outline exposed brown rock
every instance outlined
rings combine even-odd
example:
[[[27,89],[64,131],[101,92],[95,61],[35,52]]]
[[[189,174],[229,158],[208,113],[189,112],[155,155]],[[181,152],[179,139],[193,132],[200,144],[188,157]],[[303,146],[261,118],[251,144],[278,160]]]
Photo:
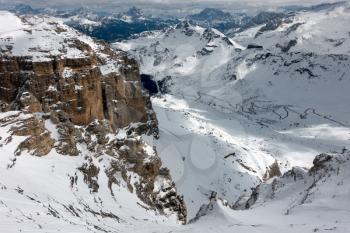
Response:
[[[79,132],[72,123],[67,121],[68,122],[62,122],[57,125],[57,129],[60,136],[59,141],[57,146],[56,144],[56,151],[61,154],[65,155],[78,156],[80,152],[77,148],[77,140],[79,137]]]
[[[94,165],[90,160],[89,162],[85,163],[80,167],[77,169],[82,172],[84,176],[84,182],[87,183],[92,192],[97,192],[99,188],[98,179],[98,175],[100,171],[99,168]]]
[[[37,156],[42,156],[46,155],[53,149],[54,145],[54,141],[51,137],[49,133],[45,128],[43,121],[38,119],[34,116],[30,116],[32,117],[20,119],[22,118],[15,119],[15,123],[13,127],[9,130],[12,132],[12,135],[21,136],[27,136],[29,137],[20,143],[17,149],[17,155],[21,154],[22,151],[26,150]]]
[[[313,166],[309,171],[310,174],[313,174],[322,169],[326,167],[327,163],[333,159],[333,157],[331,155],[323,153],[315,157],[315,159],[313,161]]]
[[[130,185],[134,185],[136,189],[136,193],[142,201],[162,213],[165,213],[166,209],[177,213],[179,221],[184,224],[186,223],[187,213],[183,198],[176,191],[175,184],[171,181],[171,177],[168,169],[162,168],[162,164],[160,158],[155,154],[152,156],[148,155],[144,150],[145,146],[142,141],[131,138],[126,138],[122,143],[118,142],[115,146],[121,145],[118,150],[119,160],[123,163],[129,164],[121,167],[128,167],[128,170],[134,172],[140,177],[139,182]],[[164,183],[160,180],[165,180],[167,185],[161,187],[159,191],[155,186],[156,182]],[[124,181],[129,183],[128,177],[124,176]],[[119,164],[113,170],[118,171]],[[122,174],[126,172],[125,170],[121,170]]]
[[[42,112],[42,106],[41,104],[34,95],[29,92],[23,92],[19,98],[18,103],[21,108],[22,109],[31,112]]]
[[[146,145],[139,135],[146,134],[158,136],[157,120],[149,96],[143,92],[141,85],[138,65],[135,60],[128,58],[125,53],[114,51],[103,43],[100,49],[94,48],[80,40],[71,38],[65,42],[68,46],[61,47],[63,55],[66,49],[75,49],[80,50],[84,56],[76,58],[70,58],[64,55],[54,56],[47,55],[42,61],[36,61],[33,57],[27,56],[23,57],[11,56],[10,50],[5,52],[0,51],[0,111],[17,110],[19,114],[0,121],[0,127],[7,125],[13,125],[11,131],[13,135],[28,137],[18,147],[17,153],[27,150],[36,155],[41,156],[48,154],[52,149],[63,155],[79,156],[83,153],[77,149],[83,146],[92,154],[86,157],[86,162],[77,168],[83,175],[85,181],[93,193],[99,191],[98,177],[101,172],[105,172],[109,180],[108,185],[113,196],[113,185],[120,185],[121,181],[125,182],[130,192],[135,192],[140,199],[152,209],[164,214],[176,212],[180,221],[186,223],[186,208],[182,197],[177,192],[168,170],[162,167],[162,163],[155,150],[151,155],[145,149]],[[110,167],[102,168],[97,162],[93,162],[94,158],[102,156],[111,158]],[[57,132],[54,140],[45,128],[45,120],[50,121]],[[127,135],[122,139],[111,136],[123,127]],[[103,70],[104,66],[112,61],[118,62],[118,68]],[[56,34],[64,34],[67,30],[57,26]],[[25,113],[31,117],[21,118],[20,115]],[[32,52],[41,48],[31,48]],[[38,112],[42,114],[32,114]]]
[[[267,168],[266,172],[263,177],[264,180],[267,180],[277,176],[278,177],[282,175],[282,174],[279,167],[278,161],[277,160]]]
[[[86,125],[95,119],[99,120],[106,119],[110,120],[113,129],[127,126],[132,122],[147,122],[149,119],[146,103],[150,100],[142,92],[139,75],[139,70],[135,61],[126,58],[124,54],[119,55],[110,51],[108,52],[119,59],[121,63],[120,71],[117,70],[103,76],[99,67],[103,65],[103,58],[99,58],[91,49],[88,45],[81,42],[76,41],[74,45],[90,54],[85,58],[77,58],[73,59],[67,58],[52,57],[52,60],[39,62],[33,62],[30,57],[16,57],[6,56],[0,57],[0,86],[2,91],[0,93],[0,101],[12,106],[12,109],[21,110],[25,108],[29,111],[34,112],[42,110],[46,112],[59,109],[65,111],[69,116],[72,123],[80,125]],[[29,96],[23,99],[24,94]]]

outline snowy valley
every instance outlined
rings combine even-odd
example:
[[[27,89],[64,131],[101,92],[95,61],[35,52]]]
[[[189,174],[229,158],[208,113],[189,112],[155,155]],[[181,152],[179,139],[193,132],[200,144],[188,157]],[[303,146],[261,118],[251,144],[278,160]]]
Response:
[[[335,232],[350,233],[350,91],[350,29],[346,22],[350,22],[350,6],[348,2],[296,9],[292,12],[261,14],[244,23],[244,17],[238,18],[212,10],[207,10],[183,20],[168,21],[156,31],[145,31],[120,42],[108,43],[95,40],[68,26],[66,18],[50,14],[20,15],[0,10],[0,232],[243,232]],[[239,27],[222,32],[214,28],[202,27],[209,23],[200,17],[208,17],[213,26],[232,20],[240,20]],[[134,7],[137,20],[144,16]],[[121,14],[123,20],[130,19]]]
[[[153,77],[164,94],[153,97],[153,104],[160,124],[160,139],[154,142],[160,150],[160,156],[175,178],[180,192],[184,195],[189,217],[195,217],[198,209],[212,193],[234,208],[251,195],[251,188],[261,181],[286,172],[296,166],[309,169],[316,155],[326,152],[340,152],[349,146],[350,141],[348,92],[350,64],[349,59],[350,38],[348,28],[341,23],[349,20],[350,13],[348,7],[339,7],[312,12],[301,12],[286,18],[276,30],[262,31],[263,25],[248,29],[230,38],[215,29],[207,29],[193,25],[188,20],[167,30],[141,34],[139,38],[115,44],[117,48],[122,49],[132,54],[140,63],[142,72]],[[274,173],[269,171],[277,162],[279,171]]]

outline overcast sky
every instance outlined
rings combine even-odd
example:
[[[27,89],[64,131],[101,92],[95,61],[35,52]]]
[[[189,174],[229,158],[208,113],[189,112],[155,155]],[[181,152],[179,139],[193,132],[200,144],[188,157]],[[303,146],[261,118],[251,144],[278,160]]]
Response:
[[[269,4],[273,5],[278,4],[278,5],[282,4],[309,3],[335,2],[337,0],[0,0],[1,3],[20,3],[36,5],[40,5],[44,4],[48,5],[55,4],[55,5],[60,4],[85,4],[89,5],[92,4],[113,5],[122,3],[123,4],[127,3],[131,4],[144,3],[151,3],[149,2],[156,3],[166,4],[183,3],[216,3],[223,2],[241,4],[245,3],[246,4],[254,4],[265,5]]]
[[[66,8],[91,7],[95,9],[99,9],[105,11],[119,11],[132,6],[136,6],[146,10],[156,10],[161,11],[166,14],[171,11],[182,13],[182,11],[187,13],[192,11],[194,12],[205,7],[215,7],[231,11],[234,10],[240,11],[243,9],[248,9],[252,8],[256,9],[263,8],[272,8],[284,5],[290,5],[301,4],[305,5],[316,4],[328,2],[335,2],[338,0],[0,0],[0,4],[5,5],[10,4],[12,5],[21,3],[30,5],[34,7],[64,7]]]

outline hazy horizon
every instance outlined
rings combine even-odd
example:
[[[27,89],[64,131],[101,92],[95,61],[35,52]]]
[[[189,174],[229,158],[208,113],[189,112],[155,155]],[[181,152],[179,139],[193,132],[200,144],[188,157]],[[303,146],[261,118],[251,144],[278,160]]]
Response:
[[[293,5],[312,5],[326,3],[341,2],[334,0],[325,1],[315,0],[265,0],[267,1],[251,0],[193,0],[189,2],[185,0],[100,0],[97,5],[95,0],[55,0],[51,1],[39,0],[0,0],[1,7],[12,6],[19,4],[27,4],[33,7],[43,7],[66,8],[74,8],[87,7],[103,11],[118,11],[134,6],[147,10],[155,11],[160,10],[166,12],[174,11],[180,14],[183,11],[189,12],[194,11],[207,7],[213,7],[230,10],[237,10],[239,11],[243,9],[247,10],[260,8],[264,9],[272,9],[284,6]]]

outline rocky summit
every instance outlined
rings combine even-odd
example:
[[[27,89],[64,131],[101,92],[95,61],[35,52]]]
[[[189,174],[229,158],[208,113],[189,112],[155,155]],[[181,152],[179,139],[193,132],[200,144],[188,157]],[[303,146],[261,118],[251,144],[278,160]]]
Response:
[[[138,65],[135,60],[129,59],[122,51],[114,51],[106,44],[92,40],[67,26],[55,18],[45,17],[19,17],[7,12],[0,12],[0,22],[7,20],[12,24],[0,26],[0,103],[1,109],[0,120],[2,164],[7,163],[7,172],[12,171],[20,177],[16,170],[23,171],[20,164],[22,159],[55,167],[53,160],[64,159],[67,164],[67,171],[51,173],[61,177],[62,183],[56,185],[68,197],[69,203],[61,203],[49,194],[49,199],[42,199],[34,193],[34,185],[29,183],[27,187],[17,187],[18,195],[36,196],[30,202],[35,205],[40,203],[44,215],[54,217],[58,221],[63,221],[64,212],[81,221],[83,215],[93,215],[119,222],[122,218],[119,214],[121,206],[118,196],[122,189],[139,199],[135,208],[154,214],[175,215],[179,222],[186,223],[186,208],[181,196],[177,192],[168,170],[163,167],[155,149],[149,146],[141,137],[158,138],[157,120],[149,96],[142,90]],[[94,206],[82,203],[81,189],[87,189],[92,193]],[[33,176],[43,177],[50,175],[36,167]],[[87,227],[107,230],[111,226],[100,226],[88,222]],[[8,190],[14,190],[5,180],[1,180],[2,186]],[[27,156],[44,156],[48,158],[41,161]],[[76,225],[76,221],[72,219],[65,224]],[[36,222],[40,215],[32,217],[32,221]],[[71,160],[64,156],[75,156]],[[10,218],[5,221],[16,221]],[[11,209],[11,204],[5,208]]]
[[[95,120],[109,120],[113,129],[124,127],[133,122],[151,123],[149,121],[157,121],[151,113],[151,106],[146,104],[150,101],[142,92],[139,80],[139,73],[137,63],[133,60],[128,59],[122,52],[114,52],[104,44],[95,43],[90,38],[80,35],[72,29],[49,18],[13,18],[19,21],[17,31],[5,33],[1,40],[1,50],[0,71],[2,75],[0,83],[2,91],[0,97],[3,111],[14,110],[26,110],[30,112],[42,112],[46,113],[62,111],[71,122],[78,125],[86,125]]]

